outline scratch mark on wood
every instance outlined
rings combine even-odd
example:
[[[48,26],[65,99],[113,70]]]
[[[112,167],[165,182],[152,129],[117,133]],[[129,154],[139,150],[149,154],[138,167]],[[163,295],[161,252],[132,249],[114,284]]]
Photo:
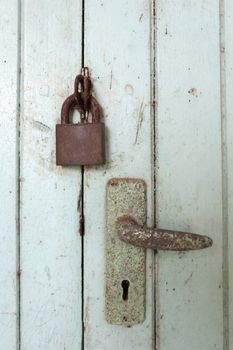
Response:
[[[112,76],[112,71],[111,69],[110,82],[109,88],[111,91],[112,87],[112,82],[113,74]]]
[[[138,137],[141,126],[143,121],[144,115],[144,99],[141,103],[139,110],[138,117],[137,127],[135,139],[134,144],[135,146],[137,143]]]
[[[184,285],[187,285],[191,278],[192,278],[193,274],[193,271],[186,280],[185,279]]]
[[[49,281],[51,280],[51,275],[50,270],[48,266],[46,266],[45,269],[46,274]]]
[[[47,132],[51,130],[51,128],[47,125],[41,122],[36,120],[37,121],[33,121],[33,126],[34,126],[41,131],[45,131]]]

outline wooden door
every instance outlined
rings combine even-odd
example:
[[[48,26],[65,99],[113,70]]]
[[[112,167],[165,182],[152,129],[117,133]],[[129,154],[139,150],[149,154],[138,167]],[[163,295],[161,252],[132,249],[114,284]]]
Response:
[[[1,349],[92,350],[112,349],[205,350],[229,350],[233,347],[232,318],[232,219],[233,127],[232,123],[233,45],[231,36],[233,7],[230,1],[159,1],[131,0],[122,2],[106,1],[19,1],[11,0],[1,2],[1,90],[1,125],[0,130],[2,179],[1,184],[1,254],[0,317]],[[213,247],[202,251],[180,253],[147,251],[146,274],[146,313],[144,322],[129,328],[107,323],[104,316],[105,256],[105,200],[106,184],[110,178],[142,178],[147,184],[147,225],[201,233],[211,236],[214,242]],[[74,77],[84,65],[89,67],[94,84],[94,93],[105,112],[107,165],[96,167],[59,167],[55,166],[55,126],[59,121],[62,102],[72,92]],[[80,203],[83,199],[86,234],[80,239],[79,230]]]

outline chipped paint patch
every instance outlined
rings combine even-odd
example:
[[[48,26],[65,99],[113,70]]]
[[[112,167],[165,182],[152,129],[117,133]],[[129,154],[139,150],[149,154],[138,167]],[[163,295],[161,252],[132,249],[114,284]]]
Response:
[[[187,92],[191,95],[196,96],[197,94],[197,89],[196,88],[192,88]]]
[[[128,95],[133,95],[134,91],[134,89],[132,85],[128,84],[126,84],[125,87],[125,93]]]

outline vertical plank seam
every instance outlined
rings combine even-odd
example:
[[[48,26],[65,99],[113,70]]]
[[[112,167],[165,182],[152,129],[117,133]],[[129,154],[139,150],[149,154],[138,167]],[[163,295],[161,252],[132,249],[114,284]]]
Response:
[[[228,178],[227,174],[228,172],[227,149],[227,122],[226,99],[226,73],[225,69],[226,65],[225,56],[225,0],[219,0],[219,24],[220,28],[219,32],[220,50],[220,91],[221,95],[220,99],[221,103],[221,141],[222,163],[222,212],[223,240],[223,249],[222,253],[223,257],[223,350],[229,350],[229,267],[228,256],[229,258],[228,249]]]
[[[81,316],[82,328],[81,333],[82,331],[82,336],[81,349],[84,350],[84,333],[85,329],[84,320],[84,239],[85,229],[84,210],[84,166],[82,166],[81,169],[81,187],[80,191],[81,211],[80,215],[81,219],[80,222],[81,242]]]
[[[151,121],[152,125],[152,168],[152,186],[153,194],[152,192],[153,218],[153,223],[155,227],[157,224],[157,218],[156,195],[156,179],[157,149],[156,144],[158,129],[158,121],[157,100],[158,96],[157,75],[157,60],[156,56],[157,46],[157,27],[156,29],[157,21],[157,1],[153,0],[151,3],[151,70],[152,68],[151,77],[151,83],[152,115]],[[157,320],[157,306],[158,302],[157,297],[158,297],[157,288],[157,280],[158,260],[158,256],[156,251],[153,255],[152,264],[153,262],[153,273],[152,278],[153,292],[152,301],[153,299],[152,318],[153,322],[152,329],[153,329],[152,340],[153,348],[159,350],[159,334],[157,334],[158,327]]]
[[[17,32],[17,74],[16,111],[16,161],[16,179],[17,183],[16,206],[16,265],[16,275],[17,277],[16,284],[17,324],[16,323],[17,330],[16,349],[20,350],[21,346],[21,284],[20,286],[21,278],[21,249],[20,244],[21,214],[20,206],[21,198],[21,164],[20,155],[21,141],[20,136],[21,120],[21,76],[22,54],[22,4],[21,0],[19,0],[17,8],[18,15]]]
[[[85,0],[82,0],[82,44],[81,42],[82,48],[82,58],[81,56],[82,67],[84,67],[85,61],[84,57],[85,53],[84,48],[85,50]]]
[[[85,339],[84,334],[85,330],[84,317],[84,306],[85,308],[84,301],[84,244],[85,224],[84,203],[84,189],[85,191],[84,182],[85,168],[83,165],[81,168],[81,211],[82,221],[80,224],[82,225],[81,229],[82,233],[81,238],[81,307],[82,329],[82,338],[81,349],[84,350],[85,348]],[[82,34],[81,53],[81,57],[82,67],[86,66],[85,65],[85,13],[85,0],[82,0],[82,30],[81,28]]]
[[[157,91],[156,84],[156,1],[154,0],[151,3],[151,19],[150,24],[151,28],[150,33],[151,31],[151,144],[152,170],[151,174],[152,178],[152,191],[153,221],[153,225],[156,225],[156,171],[155,173],[156,165],[156,89]],[[156,341],[156,287],[156,263],[157,265],[156,253],[152,253],[152,263],[153,267],[152,272],[152,311],[152,323],[153,321],[152,330],[153,331],[152,338],[152,345],[153,349],[157,348]]]

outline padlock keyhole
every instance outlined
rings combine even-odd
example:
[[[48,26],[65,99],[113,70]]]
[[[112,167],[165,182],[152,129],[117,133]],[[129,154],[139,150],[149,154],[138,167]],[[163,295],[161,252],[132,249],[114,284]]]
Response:
[[[127,280],[123,280],[121,284],[123,290],[122,297],[123,300],[126,301],[128,300],[128,293],[130,282]]]

